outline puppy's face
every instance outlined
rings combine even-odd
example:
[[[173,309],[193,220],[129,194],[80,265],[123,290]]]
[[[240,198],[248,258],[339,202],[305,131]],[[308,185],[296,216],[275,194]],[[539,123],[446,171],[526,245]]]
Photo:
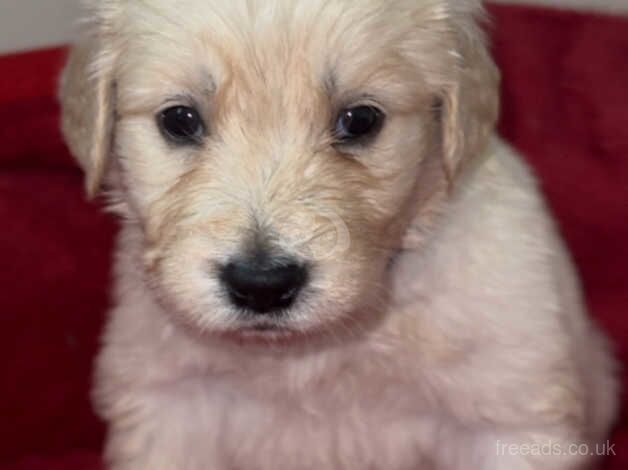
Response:
[[[424,195],[443,187],[446,170],[454,172],[464,145],[443,141],[461,116],[445,117],[446,112],[456,113],[463,72],[460,34],[453,32],[443,1],[211,1],[185,0],[174,5],[166,0],[150,2],[110,2],[103,49],[92,64],[105,79],[103,106],[110,108],[113,147],[106,151],[125,216],[141,227],[144,238],[144,270],[157,295],[177,317],[203,330],[218,333],[273,336],[324,331],[343,321],[353,324],[370,316],[383,303],[388,267],[411,220],[419,216]]]

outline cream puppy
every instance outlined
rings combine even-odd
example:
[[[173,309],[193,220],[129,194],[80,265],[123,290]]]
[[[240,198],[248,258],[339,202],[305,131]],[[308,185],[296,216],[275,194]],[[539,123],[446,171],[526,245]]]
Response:
[[[110,209],[122,216],[115,265],[114,303],[97,366],[94,400],[109,429],[105,459],[114,470],[469,470],[567,470],[589,468],[596,461],[573,445],[594,446],[605,438],[616,408],[614,364],[604,339],[587,316],[571,262],[532,175],[517,155],[493,134],[498,108],[498,75],[477,22],[482,16],[481,2],[467,0],[104,0],[91,2],[87,37],[74,48],[62,80],[63,128],[69,146],[85,171],[90,194],[105,186]]]

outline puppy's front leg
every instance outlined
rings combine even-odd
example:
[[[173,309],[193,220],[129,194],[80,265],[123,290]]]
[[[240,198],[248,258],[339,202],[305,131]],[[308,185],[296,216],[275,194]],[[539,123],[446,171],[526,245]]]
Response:
[[[218,452],[220,437],[217,432],[219,418],[211,415],[210,411],[192,395],[179,391],[145,392],[135,396],[127,395],[119,400],[119,407],[107,417],[110,423],[105,455],[109,470],[227,470],[227,466]]]
[[[226,470],[227,468],[209,448],[213,445],[209,441],[196,447],[190,446],[186,436],[186,430],[175,423],[168,424],[156,420],[145,422],[132,428],[124,428],[114,425],[110,429],[105,452],[105,458],[108,470],[204,470],[208,469],[217,470]]]
[[[480,437],[477,444],[482,454],[483,465],[479,468],[490,470],[581,470],[593,468],[594,461],[599,451],[598,446],[591,443],[578,443],[573,439],[568,439],[558,434],[549,434],[545,432],[511,434],[506,433]]]
[[[429,438],[436,469],[443,470],[592,470],[606,447],[590,441],[585,442],[577,438],[566,428],[540,428],[532,431],[520,431],[513,427],[508,429],[496,424],[493,430],[489,430],[489,425],[478,428],[445,425],[441,423]]]

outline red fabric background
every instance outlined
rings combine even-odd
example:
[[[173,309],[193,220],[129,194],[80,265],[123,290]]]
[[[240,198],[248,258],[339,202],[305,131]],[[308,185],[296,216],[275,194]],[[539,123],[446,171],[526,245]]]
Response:
[[[58,131],[58,106],[55,100],[56,77],[66,52],[57,49],[0,58],[0,455],[0,470],[98,470],[103,428],[90,410],[88,394],[91,366],[106,305],[114,222],[83,199],[81,175],[69,156]],[[628,357],[628,289],[626,278],[628,257],[628,19],[560,12],[531,7],[490,7],[495,19],[492,33],[495,55],[503,71],[503,109],[500,132],[525,154],[538,173],[580,269],[592,312],[613,338],[622,362]],[[618,456],[607,460],[608,470],[628,469],[628,417],[624,410],[613,438]]]

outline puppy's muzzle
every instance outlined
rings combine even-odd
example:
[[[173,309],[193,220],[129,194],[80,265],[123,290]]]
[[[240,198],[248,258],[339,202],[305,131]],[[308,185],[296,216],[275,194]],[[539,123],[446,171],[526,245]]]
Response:
[[[309,273],[307,267],[290,258],[274,258],[259,254],[253,257],[235,260],[220,268],[220,279],[232,304],[247,313],[258,315],[278,315],[284,313],[295,301],[307,282]]]

